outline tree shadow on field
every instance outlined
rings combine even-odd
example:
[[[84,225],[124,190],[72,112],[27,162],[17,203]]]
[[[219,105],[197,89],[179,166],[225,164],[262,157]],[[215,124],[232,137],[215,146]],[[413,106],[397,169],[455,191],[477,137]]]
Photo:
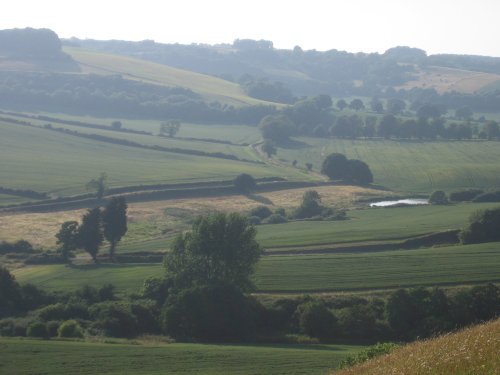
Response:
[[[265,197],[255,194],[247,194],[246,196],[248,199],[256,201],[256,202],[268,205],[274,205],[272,201],[269,199]]]
[[[121,268],[142,267],[154,264],[150,263],[140,263],[142,264],[134,263],[121,263],[101,262],[97,262],[99,263],[77,264],[70,263],[65,266],[74,269],[86,271],[84,270],[93,270],[103,268]]]

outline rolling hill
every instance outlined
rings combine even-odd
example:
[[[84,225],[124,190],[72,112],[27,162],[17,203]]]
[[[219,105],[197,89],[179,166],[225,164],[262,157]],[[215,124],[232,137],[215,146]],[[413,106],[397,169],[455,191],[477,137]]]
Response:
[[[124,78],[143,82],[172,87],[182,87],[187,88],[201,95],[208,101],[216,100],[222,103],[235,106],[265,104],[271,103],[252,98],[244,94],[239,85],[219,78],[155,63],[140,59],[73,47],[66,47],[62,49],[77,62],[83,74],[120,75]]]

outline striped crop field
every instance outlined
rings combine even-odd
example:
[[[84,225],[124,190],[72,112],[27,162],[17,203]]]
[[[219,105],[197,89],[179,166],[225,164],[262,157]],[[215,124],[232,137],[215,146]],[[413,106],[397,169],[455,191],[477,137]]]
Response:
[[[309,374],[323,374],[338,366],[339,362],[348,355],[356,353],[364,347],[358,346],[336,345],[243,345],[189,344],[171,343],[173,344],[124,342],[108,343],[73,341],[15,339],[0,338],[0,373],[21,375],[36,374],[105,374],[135,375],[146,374],[177,374],[181,375],[196,374],[216,375],[221,374],[249,375],[284,374],[294,375]]]
[[[499,243],[488,243],[484,244],[441,247],[428,249],[312,255],[284,255],[263,257],[257,266],[255,281],[258,292],[303,292],[381,289],[416,286],[451,285],[500,281],[500,260]],[[85,284],[100,286],[107,283],[113,283],[119,292],[138,292],[145,278],[152,276],[161,276],[164,271],[161,264],[103,264],[94,265],[70,266],[62,265],[44,265],[24,267],[13,271],[17,280],[22,283],[30,282],[48,290],[73,290]]]

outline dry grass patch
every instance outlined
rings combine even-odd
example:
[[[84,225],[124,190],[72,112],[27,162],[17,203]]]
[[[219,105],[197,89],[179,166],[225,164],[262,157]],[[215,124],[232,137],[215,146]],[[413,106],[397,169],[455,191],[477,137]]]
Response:
[[[500,358],[499,354],[500,342],[500,319],[492,322],[472,327],[452,334],[448,334],[437,338],[413,343],[395,351],[388,355],[382,356],[352,368],[333,373],[337,375],[454,375],[498,375],[500,370]]]
[[[123,241],[140,241],[147,239],[162,237],[190,227],[190,221],[193,217],[213,211],[234,212],[246,212],[257,206],[267,204],[272,208],[283,207],[288,210],[296,207],[300,204],[304,191],[313,189],[319,192],[325,205],[331,205],[344,208],[351,207],[361,198],[380,196],[380,191],[354,186],[321,186],[323,187],[294,189],[263,193],[249,197],[244,195],[203,198],[183,199],[136,203],[130,204],[128,209],[129,231]],[[5,213],[0,216],[0,240],[13,241],[20,239],[25,239],[37,246],[48,248],[55,246],[55,235],[63,222],[71,220],[79,221],[85,210],[76,210],[47,213]]]

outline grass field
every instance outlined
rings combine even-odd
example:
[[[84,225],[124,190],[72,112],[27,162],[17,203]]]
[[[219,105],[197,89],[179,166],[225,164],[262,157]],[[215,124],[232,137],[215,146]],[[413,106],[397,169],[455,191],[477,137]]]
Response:
[[[224,124],[205,124],[185,123],[183,122],[177,136],[180,137],[186,137],[206,139],[214,139],[236,143],[253,143],[257,141],[261,138],[260,132],[256,126],[239,125],[235,124],[230,125]],[[42,112],[36,113],[27,112],[18,114],[34,116],[41,115],[68,121],[77,121],[105,126],[110,126],[113,121],[118,120],[122,122],[123,128],[150,132],[154,134],[158,133],[161,121],[143,119],[139,120],[133,119],[112,118],[100,117],[82,116],[58,113]],[[22,116],[16,116],[15,114],[3,115],[3,116],[31,122],[37,125],[44,125],[50,121],[46,120],[28,119]],[[66,126],[62,124],[54,124],[55,126]]]
[[[85,184],[103,172],[108,172],[110,187],[157,183],[173,183],[230,179],[241,173],[246,172],[256,177],[273,176],[288,174],[291,178],[302,176],[292,170],[283,171],[279,168],[262,165],[172,153],[168,153],[111,144],[79,138],[46,130],[2,123],[0,121],[0,157],[2,161],[0,168],[0,180],[3,186],[11,188],[31,189],[37,191],[54,193],[63,196],[85,192]]]
[[[301,246],[364,241],[399,239],[450,229],[459,229],[465,226],[468,221],[470,214],[478,210],[497,206],[499,204],[483,203],[481,204],[461,204],[445,206],[423,206],[375,209],[353,210],[349,211],[348,216],[352,219],[343,221],[329,221],[319,222],[311,221],[259,226],[257,238],[262,245],[267,248],[290,246]]]
[[[257,289],[261,292],[304,292],[383,289],[421,285],[427,286],[495,281],[500,281],[499,269],[500,263],[499,243],[489,243],[476,245],[440,247],[428,249],[313,255],[292,255],[270,256],[262,258],[258,265],[255,277]],[[24,267],[13,271],[17,280],[22,283],[30,282],[48,290],[73,290],[85,284],[99,286],[108,283],[114,284],[120,292],[138,292],[145,278],[152,276],[161,276],[164,271],[161,264],[100,264],[77,266],[53,265]]]
[[[497,188],[500,184],[500,143],[496,142],[475,141],[431,142],[406,142],[382,140],[351,140],[307,138],[298,138],[303,144],[294,148],[288,149],[278,148],[278,157],[291,161],[296,159],[301,166],[308,162],[312,163],[315,169],[320,170],[323,159],[329,154],[335,152],[343,153],[349,158],[361,159],[367,163],[373,172],[375,183],[382,185],[394,190],[410,192],[430,192],[437,189],[452,190],[475,187],[482,188]]]
[[[261,345],[257,346],[249,345],[159,344],[135,345],[124,343],[114,344],[47,340],[10,339],[0,338],[0,373],[13,375],[42,374],[178,374],[243,374],[247,375],[282,374],[323,374],[336,367],[344,357],[362,349],[362,346],[319,345]]]
[[[147,61],[133,58],[77,48],[65,47],[64,51],[70,55],[81,66],[83,73],[105,74],[103,75],[118,74],[124,78],[173,87],[178,86],[188,88],[210,100],[217,100],[223,103],[239,106],[253,104],[271,104],[245,95],[238,84],[218,78]]]

